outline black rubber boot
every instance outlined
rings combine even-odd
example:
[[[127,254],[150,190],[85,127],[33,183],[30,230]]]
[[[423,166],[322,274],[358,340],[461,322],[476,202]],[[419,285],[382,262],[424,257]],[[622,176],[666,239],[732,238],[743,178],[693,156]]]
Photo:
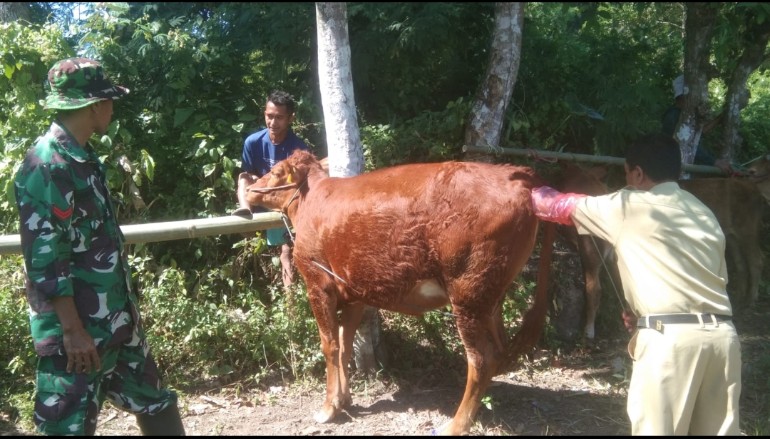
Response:
[[[144,414],[136,415],[136,419],[143,436],[185,436],[185,432],[177,404],[175,403],[155,415]]]

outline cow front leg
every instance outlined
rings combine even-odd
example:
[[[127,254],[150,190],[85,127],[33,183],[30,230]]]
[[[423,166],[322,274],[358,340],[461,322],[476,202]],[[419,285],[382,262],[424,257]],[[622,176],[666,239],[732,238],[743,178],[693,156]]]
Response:
[[[322,350],[326,364],[326,395],[322,407],[314,416],[315,421],[321,423],[329,422],[341,412],[345,398],[342,393],[342,372],[340,366],[340,347],[338,339],[338,325],[336,313],[336,299],[333,295],[329,295],[319,288],[308,287],[308,292],[311,308],[316,319],[320,337]]]

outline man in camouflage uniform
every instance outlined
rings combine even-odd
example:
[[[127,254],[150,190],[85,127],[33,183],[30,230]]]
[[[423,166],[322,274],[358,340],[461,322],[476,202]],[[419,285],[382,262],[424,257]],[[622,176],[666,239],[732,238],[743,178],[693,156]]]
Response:
[[[105,76],[102,66],[95,61],[83,58],[71,58],[57,62],[48,73],[50,90],[45,108],[58,110],[56,120],[29,151],[15,178],[15,194],[20,216],[20,234],[26,272],[26,288],[30,311],[31,334],[38,357],[34,419],[40,433],[55,435],[94,435],[98,415],[105,398],[118,408],[135,414],[142,433],[146,435],[185,435],[175,393],[161,387],[157,366],[150,352],[139,316],[137,298],[130,286],[130,272],[124,249],[124,238],[119,227],[105,179],[105,168],[87,140],[94,134],[105,134],[112,117],[113,100],[128,93],[128,89],[113,85]]]

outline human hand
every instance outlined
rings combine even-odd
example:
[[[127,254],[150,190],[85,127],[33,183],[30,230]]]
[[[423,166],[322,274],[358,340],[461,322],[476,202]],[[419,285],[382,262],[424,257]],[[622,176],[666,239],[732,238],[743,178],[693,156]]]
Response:
[[[637,327],[637,322],[638,318],[634,313],[630,311],[624,310],[622,313],[622,317],[624,325],[627,331],[631,333],[635,331]]]
[[[239,208],[232,212],[232,215],[241,217],[247,219],[252,219],[253,217],[251,209],[247,207],[239,207]]]
[[[572,213],[578,200],[585,197],[587,195],[571,193],[562,193],[548,186],[542,186],[532,190],[531,195],[532,203],[535,215],[542,220],[548,221],[570,226],[574,224],[571,218]]]
[[[69,373],[88,373],[95,372],[101,369],[101,365],[100,358],[93,339],[84,329],[80,328],[77,330],[65,332],[63,338],[64,349],[67,357],[66,371]]]

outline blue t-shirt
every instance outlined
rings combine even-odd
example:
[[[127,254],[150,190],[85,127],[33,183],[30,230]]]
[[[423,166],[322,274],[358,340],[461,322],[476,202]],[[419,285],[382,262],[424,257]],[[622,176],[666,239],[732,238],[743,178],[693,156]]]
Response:
[[[248,136],[244,142],[242,157],[242,170],[256,175],[260,177],[268,173],[276,163],[287,158],[297,149],[308,150],[307,145],[294,134],[290,128],[285,139],[278,145],[273,144],[270,139],[268,129],[266,128]],[[266,236],[268,245],[274,246],[286,243],[285,228],[266,229]],[[266,211],[266,209],[261,208],[252,208],[252,211],[259,212]]]
[[[242,167],[243,171],[254,174],[260,177],[268,173],[273,166],[278,162],[287,158],[297,149],[308,150],[307,145],[294,134],[290,129],[285,139],[278,145],[273,144],[269,136],[268,129],[266,128],[248,136],[244,142],[242,157]]]

